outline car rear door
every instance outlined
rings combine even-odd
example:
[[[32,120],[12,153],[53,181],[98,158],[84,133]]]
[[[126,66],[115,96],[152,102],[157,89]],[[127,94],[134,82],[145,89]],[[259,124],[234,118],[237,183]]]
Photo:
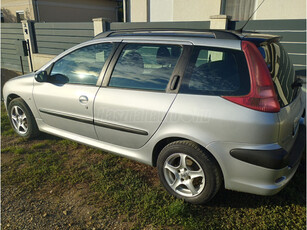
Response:
[[[94,104],[94,124],[99,140],[113,144],[131,148],[139,148],[145,144],[156,131],[165,117],[176,96],[177,91],[183,72],[191,47],[187,46],[185,42],[167,42],[151,41],[141,42],[137,40],[124,40],[114,56],[104,78],[103,83],[96,96]]]
[[[305,101],[302,95],[302,91],[300,87],[294,82],[298,81],[292,64],[288,55],[280,43],[272,43],[262,46],[264,52],[265,60],[271,73],[272,79],[275,85],[276,92],[277,92],[281,109],[278,114],[280,122],[279,140],[278,141],[279,143],[285,150],[290,151],[296,139],[299,127],[300,118],[302,117],[305,106]]]

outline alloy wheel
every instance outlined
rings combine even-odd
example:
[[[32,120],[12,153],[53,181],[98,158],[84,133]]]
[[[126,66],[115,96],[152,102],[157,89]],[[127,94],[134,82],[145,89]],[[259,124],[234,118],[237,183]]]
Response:
[[[12,107],[11,112],[11,120],[14,127],[17,132],[22,135],[26,134],[28,130],[28,123],[26,115],[22,108],[16,105]]]
[[[163,169],[164,176],[169,186],[177,193],[183,196],[188,197],[193,197],[199,195],[203,190],[205,186],[205,175],[203,170],[200,165],[195,159],[188,155],[183,153],[174,153],[167,158],[164,164]]]

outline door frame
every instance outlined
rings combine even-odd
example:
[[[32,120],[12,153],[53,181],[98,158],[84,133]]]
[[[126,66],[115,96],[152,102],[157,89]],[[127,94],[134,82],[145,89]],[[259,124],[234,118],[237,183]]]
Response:
[[[178,93],[182,80],[184,76],[185,69],[188,64],[191,55],[193,50],[193,44],[189,42],[183,41],[174,41],[152,40],[148,40],[128,39],[124,39],[120,44],[114,54],[113,53],[112,59],[108,65],[108,67],[104,75],[101,85],[102,89],[104,87],[109,87],[108,85],[115,66],[124,48],[127,44],[137,44],[135,43],[141,44],[166,45],[179,45],[183,47],[183,50],[178,60],[171,76],[168,83],[167,87],[165,91],[167,93]],[[175,90],[171,90],[171,83],[174,76],[177,76],[176,75],[180,76],[179,80],[178,85]],[[123,89],[132,90],[142,90],[140,89],[121,88]],[[144,90],[147,91],[149,90]]]

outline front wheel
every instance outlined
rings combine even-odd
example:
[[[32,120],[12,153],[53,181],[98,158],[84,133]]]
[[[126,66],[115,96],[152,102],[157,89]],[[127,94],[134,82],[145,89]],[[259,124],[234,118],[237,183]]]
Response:
[[[171,143],[164,148],[159,155],[157,164],[159,177],[166,190],[171,194],[190,203],[199,204],[205,203],[212,199],[219,189],[222,179],[220,168],[214,158],[207,152],[201,149],[196,143],[189,141],[178,141]]]
[[[39,132],[37,125],[30,109],[24,101],[20,98],[15,98],[17,99],[12,100],[9,105],[8,108],[8,112],[10,121],[14,130],[18,135],[28,139],[37,136]]]

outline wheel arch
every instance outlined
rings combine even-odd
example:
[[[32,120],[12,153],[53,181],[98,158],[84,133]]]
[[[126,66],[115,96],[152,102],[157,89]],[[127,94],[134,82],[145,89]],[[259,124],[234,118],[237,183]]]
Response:
[[[163,139],[162,139],[158,142],[156,144],[153,149],[152,156],[152,164],[155,168],[157,166],[157,162],[159,154],[164,147],[172,142],[182,140],[190,141],[196,144],[204,151],[211,155],[212,157],[216,162],[220,170],[222,178],[223,183],[224,181],[224,176],[223,171],[219,162],[215,156],[208,150],[202,145],[192,140],[186,138],[178,137],[168,137]]]
[[[6,101],[7,106],[7,110],[9,119],[12,126],[13,126],[13,124],[11,118],[11,103],[13,107],[14,105],[12,104],[15,99],[18,107],[19,106],[23,111],[26,115],[26,117],[28,125],[28,129],[25,133],[21,133],[17,132],[16,129],[17,128],[12,127],[14,128],[18,135],[19,135],[25,138],[30,139],[37,136],[39,133],[39,131],[35,118],[31,109],[27,102],[20,96],[12,93],[7,96],[7,103]]]
[[[16,94],[12,93],[8,95],[6,99],[6,106],[8,107],[11,101],[17,98],[21,98],[24,102],[26,100],[22,99],[22,97]]]
[[[157,166],[157,162],[159,154],[164,147],[170,143],[176,141],[183,140],[187,140],[189,139],[178,137],[169,137],[162,139],[158,142],[156,144],[153,149],[152,156],[152,164],[155,168]]]

